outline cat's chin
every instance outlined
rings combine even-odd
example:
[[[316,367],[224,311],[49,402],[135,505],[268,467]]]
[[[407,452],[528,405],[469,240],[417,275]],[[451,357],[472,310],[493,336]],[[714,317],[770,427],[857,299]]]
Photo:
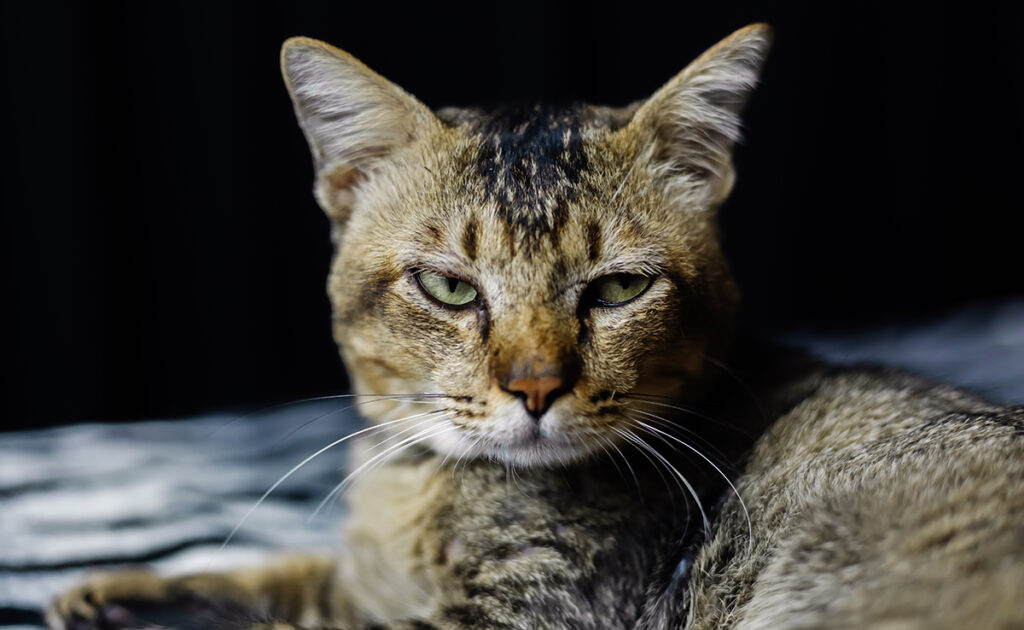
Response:
[[[591,455],[593,450],[584,444],[575,443],[563,436],[547,436],[539,434],[514,438],[473,438],[456,431],[435,436],[431,441],[432,448],[452,460],[484,458],[519,467],[545,467],[562,466],[585,458]]]

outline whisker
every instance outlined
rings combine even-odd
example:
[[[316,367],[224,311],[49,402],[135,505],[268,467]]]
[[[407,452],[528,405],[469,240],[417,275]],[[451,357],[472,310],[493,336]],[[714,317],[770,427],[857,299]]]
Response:
[[[520,477],[517,473],[514,463],[510,466],[510,470],[512,475],[512,481],[516,489],[521,489]],[[465,466],[463,470],[463,476],[465,473]]]
[[[657,394],[642,392],[617,392],[613,397],[633,397],[656,398],[667,400],[677,400],[678,397],[669,395]]]
[[[647,394],[628,393],[630,394],[620,394],[620,398],[631,399],[648,404],[672,409],[701,418],[719,426],[726,428],[739,433],[749,438],[755,437],[748,432],[732,424],[690,408],[677,405],[643,399],[650,397],[656,397],[674,400],[673,397]]]
[[[352,438],[365,433],[381,430],[388,426],[411,419],[412,418],[403,418],[378,424],[358,430],[328,444],[303,460],[287,472],[274,483],[243,516],[226,538],[218,550],[223,551],[246,521],[267,498],[276,489],[296,472],[314,459],[328,450]]]
[[[391,400],[393,400],[404,403],[409,404],[438,404],[434,401],[422,400],[415,400],[400,398],[395,398]],[[377,402],[375,401],[367,401],[370,402]],[[363,402],[359,404],[364,404]]]
[[[407,438],[372,457],[346,476],[321,502],[307,520],[307,524],[313,520],[334,497],[343,492],[346,487],[363,471],[376,462],[380,461],[388,455],[399,449],[403,449],[427,438],[442,434],[459,428],[453,425],[449,427],[436,427],[429,427],[412,436]]]
[[[438,466],[435,472],[438,472],[442,470],[447,462],[451,457],[452,454],[447,452],[444,457]],[[456,462],[459,460],[457,458]]]
[[[451,457],[451,453],[445,453],[439,464],[435,468],[434,475],[440,474],[444,467],[446,463]]]
[[[717,367],[724,372],[738,384],[750,398],[763,420],[767,420],[768,414],[761,401],[757,396],[753,389],[745,380],[741,379],[736,372],[724,363],[713,358],[701,352],[701,357],[706,361]]]
[[[481,434],[471,445],[470,449],[460,458],[462,466],[462,471],[459,482],[460,486],[464,484],[465,474],[472,458],[470,454],[475,446],[485,438]],[[455,468],[457,470],[460,462],[457,460]],[[453,481],[454,479],[454,469],[453,471]],[[513,472],[513,480],[514,478],[514,470]]]
[[[469,449],[467,449],[466,452],[461,453],[456,456],[455,460],[451,469],[451,481],[454,485],[455,481],[455,473],[463,457],[467,456]],[[447,454],[445,460],[447,460],[448,458]]]
[[[640,161],[644,159],[649,159],[656,149],[657,143],[653,140],[638,152],[636,157],[620,183],[612,197],[606,205],[609,209],[621,192],[625,184]],[[633,198],[631,197],[624,198],[615,212],[616,215],[620,214],[626,202]],[[633,197],[638,193],[634,190]]]
[[[615,450],[620,456],[631,475],[637,488],[639,499],[643,502],[644,500],[642,487],[636,474],[628,459],[618,446],[611,442],[612,445]],[[616,427],[609,427],[614,431],[622,435]]]
[[[721,465],[732,470],[730,459],[711,442],[697,432],[667,418],[634,407],[630,407],[631,411],[642,414],[660,422],[674,430],[682,431],[690,436],[719,459]]]
[[[388,461],[387,455],[401,452],[405,447],[415,444],[419,438],[433,437],[424,435],[432,429],[441,427],[428,427],[416,435],[412,436],[376,455],[366,462],[358,469],[349,475],[355,482],[355,476],[367,465],[371,466],[361,473],[365,476]],[[330,500],[332,496],[342,491],[345,486],[345,480],[333,489],[323,501],[320,508]],[[428,418],[417,423],[412,427],[403,430],[399,435],[410,431],[429,423],[435,422],[438,418]],[[394,439],[396,435],[374,445],[370,450],[378,448],[385,443]],[[316,515],[315,512],[306,522],[310,522]],[[450,414],[439,419],[451,418]]]
[[[660,469],[657,465],[657,460],[653,460],[652,464],[661,477],[666,487],[669,491],[669,496],[673,506],[673,512],[675,509],[675,500],[671,492],[668,482],[661,473]],[[686,494],[686,491],[684,487],[673,474],[673,479],[681,494]],[[686,517],[689,521],[690,513],[689,502],[684,501],[684,506],[686,510]],[[649,457],[647,461],[651,461]],[[633,418],[627,418],[631,420]]]
[[[465,452],[457,456],[451,471],[451,479],[454,484],[455,482],[455,474],[459,467],[460,463],[467,462],[471,457],[470,455],[475,447],[484,439],[484,435],[478,435],[474,441],[465,450]],[[464,479],[464,468],[462,480],[460,480],[460,485]]]
[[[367,449],[369,452],[380,448],[389,442],[400,438],[400,436],[415,430],[426,424],[434,423],[438,418],[427,417],[400,431],[389,436]],[[342,484],[338,484],[327,496],[314,514],[309,517],[307,523],[311,521],[322,508],[324,504],[331,500],[332,496],[343,489]],[[450,413],[439,419],[444,419],[452,417]],[[390,452],[394,448],[390,447],[383,454]],[[377,460],[375,456],[368,461]],[[373,468],[370,468],[365,474],[370,472]],[[422,416],[428,414],[418,414]],[[447,411],[449,410],[437,410],[440,411]],[[380,461],[382,464],[385,460]]]
[[[360,401],[319,415],[301,424],[280,438],[277,443],[282,443],[294,435],[301,430],[318,421],[326,417],[360,406],[370,404],[376,402],[385,402],[397,401],[405,403],[428,404],[437,404],[432,401],[410,401],[402,399],[390,395],[385,397],[377,397],[372,400]]]
[[[661,434],[668,438],[677,442],[700,457],[714,469],[727,483],[737,498],[740,504],[745,516],[748,528],[748,552],[752,550],[753,537],[752,524],[748,509],[742,497],[733,483],[725,473],[712,461],[697,449],[679,438],[650,425],[638,419],[634,419],[635,422],[653,432]]]
[[[447,431],[456,427],[448,427],[433,434],[428,433],[439,427],[430,427],[392,446],[369,459],[348,475],[328,493],[311,515],[307,519],[307,524],[313,521],[323,509],[328,504],[351,484],[359,474],[367,474],[387,461],[387,456],[393,453],[400,452],[406,448],[422,440]]]
[[[620,478],[628,484],[628,480],[616,460],[615,455],[619,456],[628,467],[629,465],[628,460],[625,455],[614,441],[606,436],[598,434],[593,437],[598,439],[597,444],[606,455],[615,468]],[[638,489],[638,496],[642,504],[646,503],[636,475],[630,466],[630,472]],[[674,500],[670,494],[670,499],[673,503],[674,510]],[[662,476],[663,481],[667,484],[667,480]]]
[[[674,497],[668,482],[661,470],[657,464],[657,460],[652,460],[645,452],[641,450],[641,454],[652,464],[652,466],[661,478],[664,484],[669,491],[669,498],[672,505],[673,511],[675,511],[675,502]],[[684,492],[683,488],[676,479],[676,484],[681,493]],[[687,503],[687,518],[689,518],[689,507]],[[641,437],[634,434],[632,435],[638,439]]]
[[[639,446],[647,447],[648,445],[631,432],[617,427],[612,427],[614,431],[633,446],[636,450],[650,462],[652,466],[658,473],[669,492],[670,498],[672,494],[668,481],[664,476],[661,469],[658,465],[659,461],[651,459],[647,452]],[[673,477],[680,493],[685,494],[686,490],[677,478]],[[689,509],[687,506],[687,513],[689,516]],[[664,464],[664,459],[660,463]]]
[[[620,477],[625,480],[623,472],[609,449],[609,446],[615,447],[614,442],[605,436],[595,432],[591,437],[595,438],[596,443],[616,469]]]
[[[403,435],[412,431],[419,427],[437,420],[437,418],[429,417],[428,412],[411,417],[410,419],[417,417],[428,416],[421,420],[413,424],[412,426],[404,428],[402,430],[392,434],[382,440],[370,448],[369,450],[375,450],[399,438],[399,436]],[[439,411],[448,411],[443,409],[438,410]],[[446,415],[445,418],[450,417],[450,415]]]
[[[449,397],[445,394],[429,393],[408,393],[406,394],[346,394],[326,395],[306,398],[279,403],[257,409],[231,418],[213,429],[205,438],[208,438],[235,422],[257,415],[300,404],[335,399],[345,399],[359,397],[372,397],[382,399],[400,396],[410,397]]]
[[[612,206],[616,199],[620,194],[622,190],[638,163],[642,155],[641,153],[634,161],[626,173],[607,204],[608,207]]]
[[[435,473],[439,473],[444,467],[447,462],[451,457],[451,453],[445,453],[445,454],[441,461],[435,469]]]
[[[444,411],[444,415],[436,417],[428,417],[388,437],[369,448],[368,451],[378,449],[387,443],[397,439],[402,435],[420,429],[416,434],[402,439],[397,443],[388,447],[381,452],[374,455],[348,476],[352,478],[368,465],[374,462],[381,464],[387,461],[387,456],[392,453],[401,450],[406,446],[410,446],[419,440],[434,436],[426,434],[435,429],[458,429],[454,424],[436,426],[436,422],[453,418],[455,414],[448,410],[437,410]],[[322,503],[326,503],[331,498],[331,494],[338,492],[346,481],[342,481]],[[373,468],[363,471],[364,475],[369,473]],[[432,425],[421,429],[425,425]],[[446,431],[440,431],[438,435]]]
[[[436,423],[439,420],[444,420],[452,417],[451,411],[445,410],[437,410],[448,412],[439,417],[427,417],[400,431],[387,437],[366,450],[372,451],[380,448],[386,444],[400,438],[400,436],[419,429],[425,425]],[[392,445],[383,451],[372,456],[365,464],[376,460],[382,455],[386,455],[409,440],[414,440],[434,428],[441,428],[435,426],[424,429],[415,435],[408,438],[403,438],[399,440],[399,444]],[[427,414],[417,414],[422,416]]]
[[[644,448],[663,463],[669,471],[674,473],[679,481],[682,483],[695,502],[701,514],[705,529],[708,534],[711,532],[710,523],[698,494],[686,477],[660,453],[641,438],[631,431],[619,429],[622,435],[638,446]]]

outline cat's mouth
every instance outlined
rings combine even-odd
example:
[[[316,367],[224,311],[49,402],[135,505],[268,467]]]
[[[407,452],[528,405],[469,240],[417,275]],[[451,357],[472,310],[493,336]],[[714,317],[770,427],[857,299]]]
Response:
[[[437,451],[454,459],[483,457],[518,466],[540,466],[561,465],[590,455],[595,449],[567,428],[563,418],[556,414],[546,414],[538,420],[525,413],[512,413],[503,417],[495,418],[483,425],[438,434],[432,440],[432,447]]]

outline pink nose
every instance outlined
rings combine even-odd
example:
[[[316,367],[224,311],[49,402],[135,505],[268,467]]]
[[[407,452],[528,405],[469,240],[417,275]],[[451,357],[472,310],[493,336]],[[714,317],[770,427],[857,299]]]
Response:
[[[510,381],[507,386],[507,390],[522,396],[527,410],[536,418],[540,417],[560,395],[566,391],[565,382],[560,376],[543,376],[535,378],[518,378]]]

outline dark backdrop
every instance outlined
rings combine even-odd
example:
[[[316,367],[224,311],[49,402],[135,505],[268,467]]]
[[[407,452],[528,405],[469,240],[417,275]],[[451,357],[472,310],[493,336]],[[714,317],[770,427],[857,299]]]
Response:
[[[328,225],[311,200],[311,164],[278,73],[278,47],[285,37],[305,33],[345,48],[432,106],[493,103],[505,99],[578,99],[621,104],[647,95],[710,44],[750,21],[772,22],[777,43],[747,117],[748,137],[738,155],[739,183],[722,216],[727,246],[746,296],[747,322],[766,332],[809,326],[850,327],[915,316],[1023,291],[1024,23],[1020,2],[995,9],[970,2],[915,10],[891,2],[794,4],[695,2],[558,5],[539,0],[484,4],[294,1],[270,9],[259,3],[51,2],[12,0],[0,8],[3,49],[3,241],[4,271],[2,412],[4,427],[37,426],[59,422],[173,416],[217,409],[244,409],[343,389],[343,376],[330,336],[324,282],[329,256]]]

